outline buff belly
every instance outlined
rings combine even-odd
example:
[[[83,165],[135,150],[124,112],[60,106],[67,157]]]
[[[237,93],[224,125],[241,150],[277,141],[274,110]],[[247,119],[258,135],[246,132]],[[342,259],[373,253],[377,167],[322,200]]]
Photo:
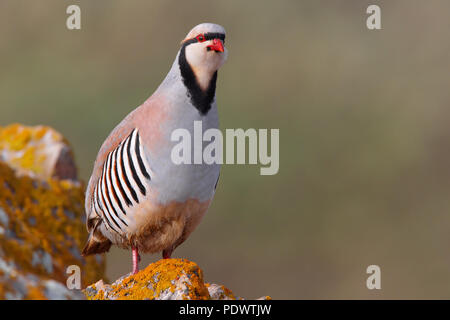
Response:
[[[198,225],[209,207],[210,201],[201,202],[196,199],[189,199],[183,202],[170,202],[164,205],[155,205],[150,201],[144,201],[135,207],[128,220],[128,228],[120,235],[109,230],[102,230],[104,235],[114,244],[125,249],[132,247],[137,247],[141,253],[152,253],[159,252],[166,249],[174,249],[186,240],[187,238]]]

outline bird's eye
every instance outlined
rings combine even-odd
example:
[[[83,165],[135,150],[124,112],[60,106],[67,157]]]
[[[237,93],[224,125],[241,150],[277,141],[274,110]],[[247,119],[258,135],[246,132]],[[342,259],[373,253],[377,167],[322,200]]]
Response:
[[[204,42],[205,40],[205,38],[203,34],[201,34],[196,37],[199,42]]]

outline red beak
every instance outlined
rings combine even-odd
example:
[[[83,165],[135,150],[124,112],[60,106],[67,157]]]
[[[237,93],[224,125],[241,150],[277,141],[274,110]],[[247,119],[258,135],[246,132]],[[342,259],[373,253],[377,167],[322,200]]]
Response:
[[[213,39],[213,43],[212,44],[207,46],[210,50],[214,50],[216,52],[224,52],[224,48],[222,43],[221,40],[217,39]]]

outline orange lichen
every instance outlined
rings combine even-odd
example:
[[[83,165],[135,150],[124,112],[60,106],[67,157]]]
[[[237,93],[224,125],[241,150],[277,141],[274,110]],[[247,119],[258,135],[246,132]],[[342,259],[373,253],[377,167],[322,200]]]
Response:
[[[14,124],[5,128],[0,131],[0,149],[8,148],[12,150],[17,151],[23,150],[31,138],[31,131],[28,129],[18,124]]]
[[[40,173],[39,163],[45,160],[44,154],[35,153],[37,145],[29,145],[37,139],[41,139],[50,132],[54,139],[61,142],[63,137],[46,127],[29,128],[15,125],[0,129],[0,160],[5,160],[1,153],[6,150],[17,152],[17,158],[13,157],[8,159],[8,163],[0,161],[0,207],[3,217],[8,217],[6,223],[0,219],[0,227],[4,230],[0,234],[0,258],[7,263],[13,263],[19,274],[30,274],[42,279],[51,279],[64,283],[69,275],[65,273],[69,265],[78,265],[81,269],[83,287],[102,277],[105,269],[105,261],[103,256],[82,258],[80,254],[80,250],[87,238],[84,220],[84,184],[67,180],[58,180],[50,178],[35,179],[27,175],[18,176],[17,171],[24,166],[36,173]],[[4,298],[6,293],[12,291],[8,281],[14,277],[10,274],[5,281],[0,273],[0,299]],[[41,299],[44,295],[39,288],[29,288],[27,296],[22,298],[35,299]]]
[[[199,266],[193,262],[183,259],[163,259],[151,264],[136,274],[120,279],[110,286],[98,287],[95,285],[89,287],[96,293],[91,296],[87,294],[89,290],[85,290],[88,299],[95,300],[111,299],[128,300],[159,299],[163,296],[176,291],[180,291],[179,298],[189,300],[207,300],[211,298],[203,280],[203,273]],[[179,289],[184,286],[186,290]]]
[[[223,285],[204,283],[203,277],[203,273],[199,266],[193,262],[183,259],[163,259],[151,264],[135,275],[127,275],[117,280],[111,285],[106,284],[101,280],[83,290],[88,300],[198,300],[244,300],[234,295],[233,292]],[[271,300],[270,296],[263,296],[257,300]]]
[[[65,138],[60,134],[49,127],[43,126],[31,127],[23,126],[18,124],[14,124],[4,128],[0,128],[0,159],[3,158],[3,161],[7,161],[10,166],[17,170],[20,175],[26,173],[30,175],[34,175],[39,178],[44,178],[49,175],[55,160],[54,156],[56,151],[53,147],[60,148],[68,144]],[[50,143],[53,148],[48,148]]]
[[[34,286],[29,286],[28,289],[28,293],[26,297],[24,298],[27,300],[48,300],[48,299],[43,293],[41,288]]]

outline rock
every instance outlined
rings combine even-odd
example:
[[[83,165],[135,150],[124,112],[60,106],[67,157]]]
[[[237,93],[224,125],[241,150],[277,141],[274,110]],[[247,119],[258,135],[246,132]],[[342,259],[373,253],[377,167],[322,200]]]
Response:
[[[84,292],[87,298],[91,300],[212,300],[231,300],[242,299],[234,295],[230,290],[223,286],[215,284],[204,283],[202,270],[196,263],[183,259],[163,259],[151,264],[141,271],[134,275],[129,274],[120,278],[110,285],[106,284],[101,280],[85,289]],[[270,297],[263,297],[263,299],[270,299]]]
[[[80,251],[87,237],[85,226],[84,201],[84,184],[76,179],[76,169],[70,147],[61,134],[48,127],[27,127],[19,125],[14,125],[0,129],[0,299],[81,299],[85,297],[80,290],[69,290],[66,286],[67,277],[71,274],[66,274],[67,268],[72,265],[79,266],[81,271],[81,286],[83,287],[102,277],[104,273],[105,261],[103,256],[82,258]]]
[[[206,286],[208,290],[211,299],[214,300],[231,300],[242,299],[240,298],[236,298],[230,290],[222,285],[212,284],[207,283]]]
[[[17,175],[21,176],[26,175],[36,179],[45,180],[48,178],[67,179],[76,180],[77,176],[77,172],[72,151],[66,139],[58,132],[46,126],[28,127],[16,124],[4,128],[0,128],[0,161],[8,163],[11,167],[15,169]]]

